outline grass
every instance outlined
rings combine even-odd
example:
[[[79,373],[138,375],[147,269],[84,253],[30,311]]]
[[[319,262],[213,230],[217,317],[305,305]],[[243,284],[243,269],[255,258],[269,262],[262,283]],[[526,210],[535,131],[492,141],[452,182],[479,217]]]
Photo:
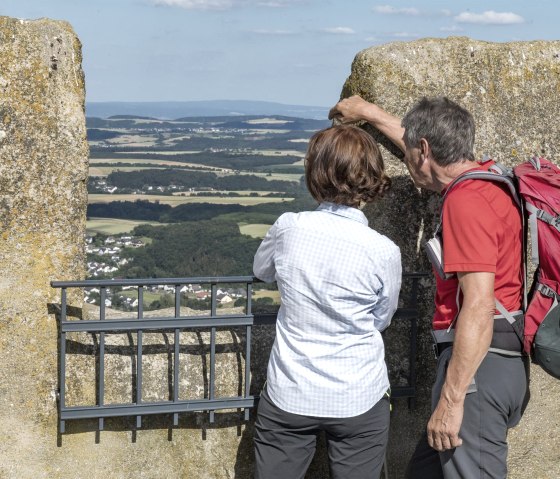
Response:
[[[143,292],[143,304],[148,305],[154,301],[159,300],[161,296],[165,294],[164,290],[158,293],[145,290]],[[132,290],[127,290],[120,292],[123,296],[135,299],[139,298],[138,297],[138,293],[137,289],[130,289]]]
[[[89,194],[88,199],[88,203],[108,203],[114,201],[129,201],[133,202],[139,200],[155,202],[176,206],[181,204],[194,203],[229,204],[239,204],[245,206],[249,206],[264,203],[275,203],[283,201],[290,201],[294,198],[254,197],[249,196],[245,197],[218,197],[206,196],[150,195],[118,194]]]
[[[109,235],[127,233],[133,230],[137,226],[142,224],[161,225],[162,223],[150,221],[131,220],[108,218],[92,218],[87,220],[86,225],[86,231],[88,235],[92,235],[98,233]]]
[[[253,299],[255,300],[261,298],[269,297],[272,298],[275,304],[279,304],[280,302],[280,295],[279,291],[271,290],[257,290],[253,292]]]
[[[270,224],[249,224],[239,223],[239,227],[241,234],[247,235],[256,238],[264,238],[271,226]]]

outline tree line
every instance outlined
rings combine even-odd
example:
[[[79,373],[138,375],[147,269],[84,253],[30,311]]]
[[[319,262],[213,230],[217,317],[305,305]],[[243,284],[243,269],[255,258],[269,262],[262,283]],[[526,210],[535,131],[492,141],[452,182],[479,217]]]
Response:
[[[167,169],[144,169],[136,171],[114,171],[106,177],[107,184],[118,188],[139,189],[148,186],[156,187],[161,186],[167,187],[173,185],[185,188],[212,188],[216,190],[234,190],[249,191],[253,190],[268,191],[276,191],[288,193],[292,192],[296,193],[304,187],[298,182],[275,180],[269,181],[265,178],[253,175],[237,175],[219,176],[212,172],[191,171],[169,168]]]
[[[291,201],[283,201],[275,203],[265,203],[248,206],[237,204],[191,203],[173,206],[145,200],[129,201],[117,201],[106,203],[97,203],[89,204],[87,208],[87,217],[94,217],[117,218],[139,220],[156,221],[166,223],[188,222],[215,219],[222,219],[237,222],[271,224],[283,213],[287,211],[297,212],[312,209],[317,205],[308,193],[300,196]]]

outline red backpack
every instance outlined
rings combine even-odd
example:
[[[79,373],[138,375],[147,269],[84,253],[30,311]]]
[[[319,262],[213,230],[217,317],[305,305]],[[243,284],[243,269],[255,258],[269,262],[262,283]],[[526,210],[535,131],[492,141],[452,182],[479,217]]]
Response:
[[[520,209],[531,235],[533,262],[537,268],[529,294],[527,294],[528,283],[526,262],[524,257],[525,278],[524,310],[524,324],[510,313],[496,299],[496,307],[503,317],[507,319],[523,343],[525,352],[533,357],[534,361],[550,374],[560,379],[560,168],[544,158],[535,157],[511,169],[497,163],[492,164],[487,171],[474,171],[463,174],[450,184],[446,194],[457,184],[468,179],[478,179],[499,182],[507,186]],[[434,238],[426,244],[426,250],[431,261],[440,276],[445,277],[442,267],[442,248],[438,225]],[[527,239],[523,248],[525,256]]]
[[[560,208],[560,169],[545,158],[533,158],[515,167],[513,171],[518,183],[518,191],[524,203],[531,236],[532,248],[532,260],[534,265],[538,265],[531,289],[530,299],[525,316],[524,339],[524,347],[526,352],[533,355],[534,360],[548,372],[560,379]]]

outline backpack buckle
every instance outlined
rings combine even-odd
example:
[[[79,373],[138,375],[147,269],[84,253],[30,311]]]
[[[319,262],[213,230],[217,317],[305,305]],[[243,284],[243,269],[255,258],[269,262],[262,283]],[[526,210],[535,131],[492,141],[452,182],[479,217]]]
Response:
[[[556,293],[553,289],[548,286],[541,283],[539,283],[536,288],[541,294],[547,297],[552,298],[558,297]]]

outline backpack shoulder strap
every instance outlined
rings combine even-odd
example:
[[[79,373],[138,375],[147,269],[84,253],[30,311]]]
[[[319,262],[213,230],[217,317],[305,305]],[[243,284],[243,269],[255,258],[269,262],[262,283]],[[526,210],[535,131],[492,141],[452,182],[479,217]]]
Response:
[[[522,262],[523,282],[524,288],[523,293],[523,311],[526,311],[528,302],[527,279],[527,263],[526,252],[527,236],[525,224],[525,215],[524,204],[519,194],[513,169],[496,162],[486,171],[468,171],[453,180],[447,189],[443,197],[439,223],[436,228],[436,234],[441,227],[443,219],[443,203],[451,190],[458,184],[466,180],[478,179],[488,181],[492,181],[506,185],[510,191],[510,195],[515,202],[521,213],[523,234],[522,251]]]
[[[447,189],[443,199],[445,199],[448,193],[458,184],[466,180],[474,179],[478,179],[496,182],[504,184],[508,187],[512,197],[520,209],[523,207],[517,189],[514,177],[513,170],[498,163],[496,163],[490,167],[488,171],[468,171],[454,180]]]

